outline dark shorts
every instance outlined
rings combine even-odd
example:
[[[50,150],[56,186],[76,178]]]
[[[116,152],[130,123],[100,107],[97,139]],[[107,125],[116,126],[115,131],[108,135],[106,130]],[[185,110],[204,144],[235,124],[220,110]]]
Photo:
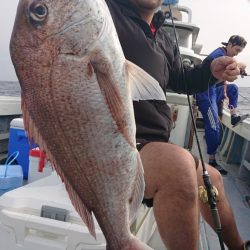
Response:
[[[141,139],[137,140],[137,148],[139,152],[146,144],[152,142],[144,139]],[[144,204],[148,207],[153,207],[153,198],[146,199],[144,198],[142,202]],[[196,168],[197,169],[199,164],[199,160],[196,156],[191,153],[191,154],[193,157],[195,162]]]

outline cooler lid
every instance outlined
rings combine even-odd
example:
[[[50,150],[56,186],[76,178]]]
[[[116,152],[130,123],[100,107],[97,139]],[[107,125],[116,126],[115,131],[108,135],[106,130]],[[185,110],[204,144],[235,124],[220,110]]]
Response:
[[[20,129],[24,129],[24,127],[23,118],[16,118],[12,120],[10,124],[10,127],[13,128]]]
[[[55,171],[49,176],[41,179],[4,194],[4,195],[0,197],[0,208],[23,209],[30,214],[40,214],[41,208],[45,205],[65,209],[69,211],[69,219],[73,221],[77,221],[79,223],[83,223],[82,220],[72,205],[69,197],[65,187],[56,173]],[[96,226],[99,227],[98,223],[96,221]]]
[[[72,205],[64,185],[59,178],[55,171],[49,176],[41,179],[6,193],[0,197],[0,214],[2,210],[3,211],[18,211],[20,218],[23,214],[23,217],[28,216],[31,218],[40,218],[41,210],[43,206],[49,206],[57,208],[64,209],[68,210],[68,214],[66,223],[70,223],[72,228],[80,226],[82,232],[84,232],[89,235],[88,229]],[[97,237],[97,242],[105,242],[105,239],[95,218],[94,217],[95,226]],[[91,240],[94,237],[90,237]]]

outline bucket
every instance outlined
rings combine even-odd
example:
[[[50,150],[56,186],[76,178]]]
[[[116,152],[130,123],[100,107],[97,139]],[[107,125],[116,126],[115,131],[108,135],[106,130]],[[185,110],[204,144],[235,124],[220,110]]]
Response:
[[[52,167],[49,161],[46,160],[46,156],[44,152],[42,151],[37,147],[38,148],[31,149],[29,153],[29,165],[28,182],[30,183],[37,180],[45,177],[51,174],[52,172]]]
[[[23,173],[22,166],[20,165],[11,165],[18,156],[19,154],[19,152],[17,151],[15,152],[9,156],[4,165],[0,165],[0,195],[4,194],[6,192],[14,189],[19,187],[23,185]]]

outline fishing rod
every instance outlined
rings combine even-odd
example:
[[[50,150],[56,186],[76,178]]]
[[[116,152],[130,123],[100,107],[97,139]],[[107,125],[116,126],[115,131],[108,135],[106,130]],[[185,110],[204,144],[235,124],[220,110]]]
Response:
[[[221,250],[225,250],[225,248],[222,235],[222,230],[220,218],[217,207],[216,198],[216,192],[210,181],[210,177],[207,171],[201,149],[200,142],[198,136],[195,120],[192,108],[188,90],[188,86],[186,85],[187,98],[190,112],[191,114],[191,118],[195,136],[202,166],[203,172],[203,180],[204,184],[207,194],[207,201],[210,207],[211,213],[214,223],[215,230],[218,236],[219,241],[221,249]],[[177,47],[178,54],[180,58],[182,75],[183,75],[184,81],[185,83],[185,73],[178,42],[176,29],[175,24],[173,19],[172,10],[169,1],[168,4],[170,12],[171,21],[173,26],[174,33]],[[210,82],[211,76],[210,78],[208,83]]]

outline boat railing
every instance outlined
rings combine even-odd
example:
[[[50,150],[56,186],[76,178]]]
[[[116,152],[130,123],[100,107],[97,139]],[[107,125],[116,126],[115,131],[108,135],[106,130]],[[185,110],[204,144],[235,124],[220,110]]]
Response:
[[[179,21],[191,23],[192,21],[192,13],[191,9],[185,6],[175,5],[171,6],[171,11],[169,7],[170,6],[164,5],[161,8],[161,9],[166,15],[167,19],[171,19],[171,14],[172,12],[173,19],[177,21]]]
[[[235,127],[232,127],[231,122],[231,118],[230,111],[225,103],[224,105],[223,114],[221,122],[222,122],[222,133],[223,135],[219,150],[220,157],[223,159],[226,164],[234,165],[238,165],[238,176],[241,180],[246,181],[250,184],[250,135],[249,130],[250,132],[250,119],[245,119],[242,123]]]

